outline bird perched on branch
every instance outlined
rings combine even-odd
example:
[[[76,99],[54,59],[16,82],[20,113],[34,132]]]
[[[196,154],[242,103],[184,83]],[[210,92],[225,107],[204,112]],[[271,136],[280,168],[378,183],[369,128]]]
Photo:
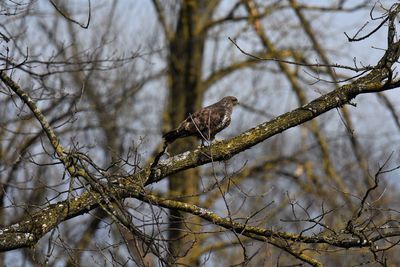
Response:
[[[165,141],[161,152],[157,154],[151,166],[151,171],[148,179],[144,185],[147,185],[157,180],[156,174],[158,162],[165,153],[169,144],[180,138],[191,136],[195,136],[200,139],[203,145],[205,140],[212,141],[215,137],[215,135],[230,125],[233,107],[239,103],[236,97],[230,96],[226,96],[219,101],[196,112],[190,115],[182,122],[181,122],[177,128],[164,134],[163,137]]]
[[[215,135],[230,125],[232,111],[233,107],[239,103],[236,97],[230,96],[226,96],[219,101],[196,112],[190,115],[182,122],[181,122],[177,128],[163,135],[166,144],[169,144],[175,141],[176,139],[191,136],[195,136],[201,140],[203,145],[204,140],[212,141],[215,137]]]

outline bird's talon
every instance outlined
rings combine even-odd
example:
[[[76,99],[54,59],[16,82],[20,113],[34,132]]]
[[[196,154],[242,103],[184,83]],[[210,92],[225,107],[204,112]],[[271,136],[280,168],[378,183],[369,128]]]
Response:
[[[163,154],[164,155],[168,156],[166,157],[169,158],[170,156],[170,155],[168,151],[168,147],[166,147]]]

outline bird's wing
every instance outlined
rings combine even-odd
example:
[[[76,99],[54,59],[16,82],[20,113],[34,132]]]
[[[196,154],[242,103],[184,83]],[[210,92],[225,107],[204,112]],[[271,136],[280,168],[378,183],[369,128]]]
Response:
[[[193,135],[199,133],[199,130],[203,134],[208,134],[209,131],[213,132],[213,129],[217,128],[223,119],[224,115],[224,110],[220,108],[216,107],[212,107],[211,106],[202,109],[187,117],[181,124],[178,128],[187,132]]]

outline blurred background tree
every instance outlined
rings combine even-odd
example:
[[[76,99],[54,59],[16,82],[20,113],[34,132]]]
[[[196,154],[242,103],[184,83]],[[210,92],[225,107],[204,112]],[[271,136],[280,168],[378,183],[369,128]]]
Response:
[[[397,35],[395,24],[399,7],[392,1],[213,1],[55,1],[5,0],[0,3],[0,163],[1,193],[0,265],[53,266],[201,266],[282,266],[302,264],[337,266],[365,264],[398,265],[399,222],[397,167],[399,154],[395,144],[399,137],[400,121],[397,110],[397,90],[385,91],[396,87]],[[183,164],[185,156],[174,156],[197,148],[200,143],[193,137],[174,142],[159,163],[165,167],[156,180],[146,183],[150,166],[163,144],[161,134],[174,128],[191,113],[228,95],[235,95],[242,104],[234,113],[231,126],[220,134],[220,138],[228,139],[288,112],[322,96],[321,111],[306,108],[287,115],[291,120],[277,121],[281,134],[252,143],[258,133],[250,132],[230,142],[218,143],[215,154],[206,159]],[[350,99],[341,99],[327,93],[352,90],[357,87],[358,92],[350,94]],[[199,151],[184,155],[202,155],[215,145],[211,144]],[[351,100],[357,93],[374,92]],[[369,89],[365,84],[377,85],[377,89]],[[220,156],[227,149],[233,154]],[[256,227],[249,230],[242,225]]]

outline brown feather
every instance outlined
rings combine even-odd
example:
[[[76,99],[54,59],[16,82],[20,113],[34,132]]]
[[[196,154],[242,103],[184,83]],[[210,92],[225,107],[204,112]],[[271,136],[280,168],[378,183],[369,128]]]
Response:
[[[183,138],[189,136],[196,136],[202,140],[213,140],[216,134],[226,128],[230,124],[231,118],[232,109],[238,102],[236,98],[231,96],[228,96],[213,104],[209,106],[205,107],[198,111],[190,115],[182,122],[181,122],[177,128],[163,135],[166,143],[170,143],[174,142],[177,138]]]

